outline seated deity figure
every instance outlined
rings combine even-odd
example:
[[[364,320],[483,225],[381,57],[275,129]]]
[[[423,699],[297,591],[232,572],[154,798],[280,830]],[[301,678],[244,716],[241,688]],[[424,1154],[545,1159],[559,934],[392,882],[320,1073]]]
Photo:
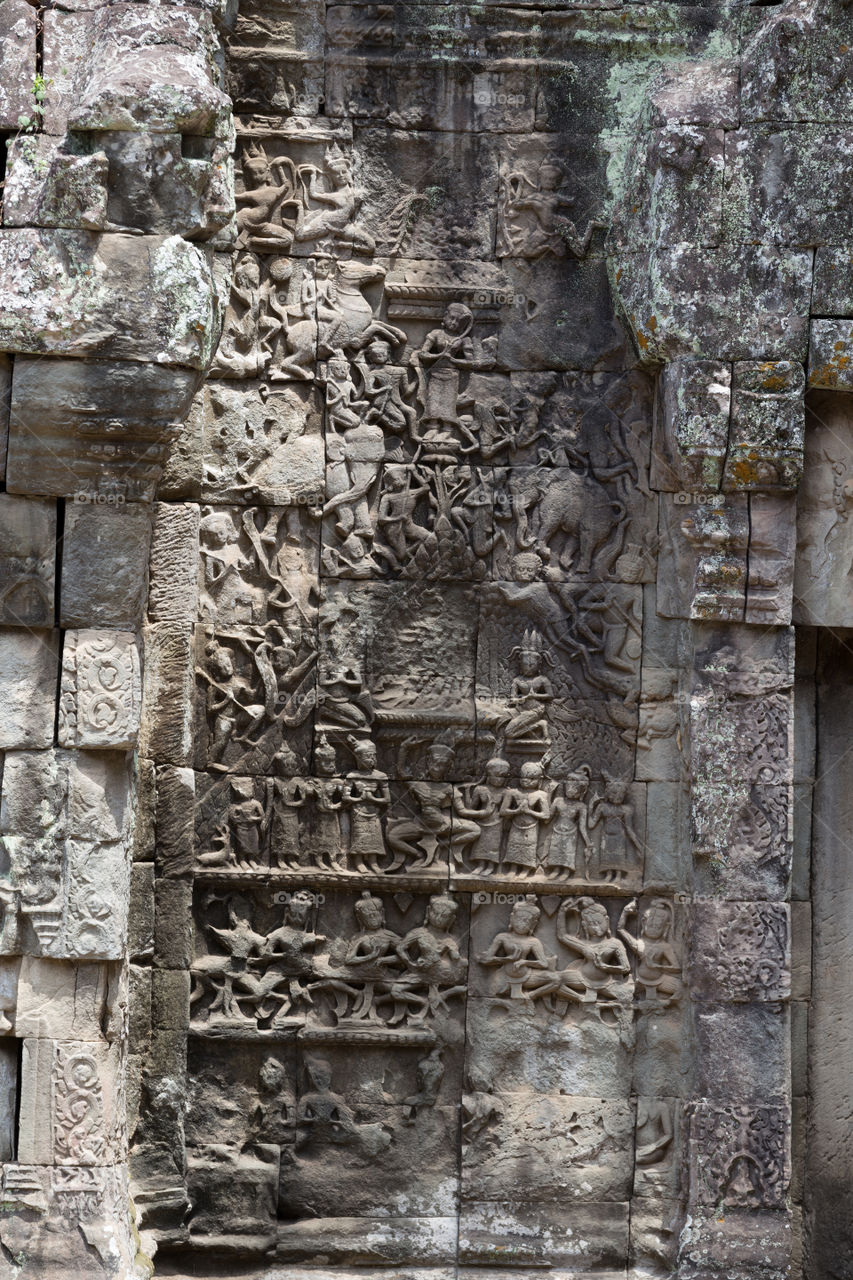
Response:
[[[238,245],[258,251],[287,251],[293,240],[292,221],[295,217],[298,200],[296,173],[292,160],[287,156],[270,160],[260,143],[251,142],[244,152],[241,168],[244,190],[236,194],[238,236]],[[284,219],[283,214],[288,205],[292,206],[292,219]]]
[[[400,935],[386,927],[383,901],[366,889],[354,904],[353,909],[359,929],[347,942],[334,945],[329,958],[330,969],[341,976],[324,979],[323,985],[337,995],[335,1017],[377,1024],[384,1023],[377,1006],[388,998],[393,982],[402,969],[396,946],[401,942]]]
[[[450,849],[457,855],[477,838],[480,829],[478,824],[453,811],[459,801],[447,776],[454,754],[453,748],[443,743],[430,743],[425,754],[425,780],[408,781],[407,790],[416,811],[415,816],[389,821],[387,835],[388,843],[396,856],[388,870],[395,870],[406,864],[408,870],[429,868],[434,865],[440,850]]]
[[[547,953],[541,941],[533,936],[541,916],[541,911],[532,895],[527,895],[524,900],[515,903],[510,912],[508,929],[497,934],[486,951],[477,956],[478,963],[499,969],[500,979],[496,995],[523,1002],[532,1007],[535,1000],[549,995],[553,989],[553,979],[557,956]]]
[[[296,1149],[324,1143],[354,1148],[366,1157],[375,1157],[390,1145],[391,1136],[378,1122],[358,1123],[344,1097],[331,1089],[332,1073],[329,1061],[319,1058],[312,1058],[306,1061],[306,1071],[310,1087],[299,1099],[296,1116]]]
[[[404,973],[394,983],[390,995],[406,1004],[412,1021],[422,1021],[428,1013],[449,1012],[448,1000],[467,991],[465,980],[467,961],[461,955],[458,942],[451,931],[458,912],[458,903],[446,893],[430,897],[422,925],[409,931],[397,945],[396,951],[404,967]],[[395,1014],[393,1020],[399,1020],[400,1014]]]
[[[530,628],[525,631],[522,645],[512,651],[512,656],[519,655],[519,675],[513,678],[509,700],[511,715],[503,730],[504,740],[516,742],[531,739],[542,748],[551,743],[548,721],[548,707],[555,697],[552,682],[542,671],[543,662],[553,666],[554,662],[550,652],[545,648],[541,637],[535,629]]]
[[[336,142],[327,147],[324,159],[325,171],[312,164],[302,164],[296,169],[303,189],[292,239],[298,243],[317,243],[327,239],[367,254],[375,250],[375,241],[365,228],[354,220],[362,193],[354,184],[350,162]]]

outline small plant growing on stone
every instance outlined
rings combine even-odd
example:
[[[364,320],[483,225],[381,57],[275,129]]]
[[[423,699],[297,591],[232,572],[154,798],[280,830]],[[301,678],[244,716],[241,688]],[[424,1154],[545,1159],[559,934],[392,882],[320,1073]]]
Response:
[[[43,124],[46,107],[45,103],[50,82],[46,81],[42,74],[38,73],[34,76],[32,91],[34,102],[31,115],[21,114],[18,118],[19,131],[26,133],[32,133],[41,131]]]

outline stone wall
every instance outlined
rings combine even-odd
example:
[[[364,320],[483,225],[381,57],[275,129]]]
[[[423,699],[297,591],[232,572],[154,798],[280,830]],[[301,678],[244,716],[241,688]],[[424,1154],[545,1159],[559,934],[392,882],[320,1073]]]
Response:
[[[2,1212],[0,1216],[0,1274],[11,1277],[131,1276],[150,1272],[133,1233],[127,1162],[127,1113],[135,1114],[136,1081],[128,1057],[129,1018],[138,1018],[138,993],[127,976],[139,911],[129,914],[133,857],[146,855],[149,763],[138,754],[142,697],[143,626],[154,495],[167,453],[216,349],[233,239],[232,114],[221,80],[219,35],[210,10],[128,4],[35,8],[20,0],[0,3],[0,121],[5,159],[0,236],[3,491],[0,495],[0,739],[3,752],[0,816],[2,927]]]
[[[636,3],[400,5],[242,0],[239,7],[126,4],[37,8],[0,2],[0,127],[6,132],[0,336],[9,424],[0,587],[2,978],[0,984],[1,1277],[169,1275],[526,1280],[534,1275],[749,1280],[849,1275],[849,1147],[843,969],[831,963],[847,946],[842,690],[847,687],[852,282],[845,176],[852,132],[853,14],[834,0],[758,5]],[[814,791],[818,980],[811,1005],[809,865]]]

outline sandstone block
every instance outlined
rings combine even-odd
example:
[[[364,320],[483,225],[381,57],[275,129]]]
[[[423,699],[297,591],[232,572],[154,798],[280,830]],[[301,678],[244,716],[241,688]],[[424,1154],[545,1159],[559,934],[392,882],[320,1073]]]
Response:
[[[198,608],[198,576],[196,570],[196,559],[198,554],[200,513],[197,505],[157,503],[154,509],[154,525],[151,552],[148,616],[151,622],[191,627],[195,624]]]
[[[0,748],[8,749],[49,747],[53,741],[54,705],[58,657],[58,633],[0,627],[0,701],[4,708],[0,734]]]
[[[0,282],[6,302],[0,322],[0,349],[25,353],[124,360],[203,368],[212,354],[216,319],[211,266],[201,250],[176,236],[128,236],[116,233],[104,236],[83,231],[14,228],[0,230]]]
[[[72,630],[65,633],[62,666],[58,738],[59,746],[67,747],[130,749],[137,743],[142,693],[139,650],[134,633],[97,630]]]
[[[132,631],[142,620],[151,527],[151,508],[138,503],[83,501],[88,495],[82,494],[66,508],[63,544],[60,614],[61,626],[69,628],[110,628],[119,631]]]
[[[72,496],[78,505],[114,506],[151,498],[173,430],[172,423],[184,415],[194,393],[196,374],[139,361],[40,360],[18,356],[15,361],[12,400],[14,423],[10,436],[7,486],[12,493]]]
[[[54,619],[55,565],[56,555],[56,511],[54,503],[2,494],[0,498],[0,624],[32,627],[49,627]]]
[[[3,0],[0,10],[0,100],[0,128],[7,131],[19,129],[21,117],[32,118],[36,103],[32,91],[36,68],[36,15],[32,7],[23,0]]]

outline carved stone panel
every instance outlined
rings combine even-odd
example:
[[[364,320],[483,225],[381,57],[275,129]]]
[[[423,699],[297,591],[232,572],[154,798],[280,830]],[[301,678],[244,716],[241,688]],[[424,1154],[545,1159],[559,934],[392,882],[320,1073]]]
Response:
[[[63,651],[58,740],[61,747],[110,748],[130,748],[136,744],[141,702],[140,657],[133,633],[87,630],[66,632]]]
[[[16,625],[26,627],[50,627],[54,619],[56,515],[54,504],[48,501],[28,500],[4,493],[0,498],[0,617],[3,625]]]

